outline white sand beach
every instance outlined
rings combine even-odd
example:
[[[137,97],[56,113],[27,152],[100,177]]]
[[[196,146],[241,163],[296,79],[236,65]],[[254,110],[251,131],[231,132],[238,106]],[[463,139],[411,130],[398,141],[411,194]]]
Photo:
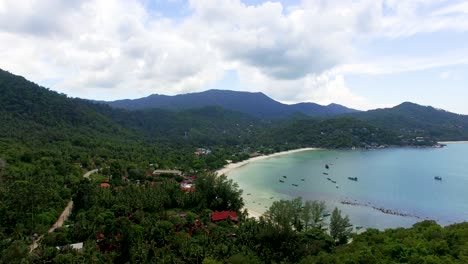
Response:
[[[464,144],[468,143],[468,141],[445,141],[441,142],[437,142],[440,144]]]
[[[219,175],[227,174],[231,171],[246,165],[252,162],[254,162],[271,158],[289,154],[307,151],[320,150],[320,148],[300,148],[302,149],[298,149],[287,151],[279,152],[268,155],[258,156],[250,159],[235,163],[232,163],[227,165],[221,169],[215,172]],[[258,219],[263,213],[255,210],[251,205],[247,204],[243,207],[248,210],[249,216]]]
[[[245,160],[240,162],[234,163],[229,164],[222,168],[216,171],[217,175],[219,175],[228,174],[230,171],[256,161],[263,160],[284,155],[300,152],[316,150],[320,150],[320,148],[300,148],[302,149],[298,149],[280,152],[274,153],[269,155],[265,155],[259,156]]]

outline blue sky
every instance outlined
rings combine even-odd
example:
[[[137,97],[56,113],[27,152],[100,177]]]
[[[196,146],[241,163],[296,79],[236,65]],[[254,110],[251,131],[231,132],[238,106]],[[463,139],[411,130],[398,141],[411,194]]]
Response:
[[[257,92],[261,91],[277,100],[288,103],[306,101],[328,104],[333,102],[360,109],[368,109],[394,106],[406,100],[468,115],[468,105],[464,102],[468,95],[468,5],[467,1],[423,0],[300,0],[278,1],[246,0],[93,0],[71,1],[49,0],[0,0],[0,68],[16,73],[42,85],[74,97],[108,100],[143,97],[154,93],[173,94],[203,91],[207,89],[225,89]]]

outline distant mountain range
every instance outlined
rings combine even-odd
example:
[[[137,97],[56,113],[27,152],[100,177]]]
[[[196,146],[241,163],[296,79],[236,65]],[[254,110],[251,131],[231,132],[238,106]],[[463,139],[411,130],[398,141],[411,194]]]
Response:
[[[323,106],[312,103],[302,103],[289,105],[278,102],[261,93],[257,93],[215,90],[174,96],[154,95],[139,99],[97,103],[86,100],[69,98],[34,84],[19,76],[0,70],[0,135],[16,138],[28,138],[31,133],[37,134],[32,142],[39,142],[37,138],[46,141],[69,138],[71,134],[80,138],[77,142],[87,143],[82,135],[92,135],[98,141],[111,135],[118,140],[145,137],[170,142],[181,140],[187,142],[185,135],[196,144],[217,144],[221,142],[228,142],[232,145],[268,141],[269,137],[276,138],[272,145],[284,138],[286,132],[293,134],[298,145],[317,145],[320,140],[324,142],[325,138],[310,138],[311,134],[335,131],[337,135],[347,135],[351,141],[357,127],[377,128],[407,140],[412,140],[418,137],[439,140],[468,140],[468,116],[456,114],[432,107],[406,102],[392,108],[359,111],[334,104]],[[276,131],[277,135],[270,135],[268,131]],[[361,139],[366,135],[360,134]],[[370,142],[372,137],[365,141]]]
[[[103,102],[115,108],[121,108],[129,110],[140,110],[144,109],[157,108],[169,110],[182,110],[212,106],[218,106],[230,110],[245,113],[260,118],[271,119],[288,117],[297,114],[301,114],[314,117],[329,117],[344,114],[355,113],[360,111],[335,104],[331,104],[325,106],[313,103],[284,104],[274,100],[266,95],[259,92],[255,93],[225,90],[207,90],[207,91],[196,93],[191,93],[171,96],[155,94],[144,98],[129,100],[130,99],[107,102]]]

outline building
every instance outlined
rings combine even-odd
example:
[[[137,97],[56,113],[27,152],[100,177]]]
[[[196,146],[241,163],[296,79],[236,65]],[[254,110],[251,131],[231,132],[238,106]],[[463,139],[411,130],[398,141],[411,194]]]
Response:
[[[103,188],[110,188],[110,184],[106,182],[102,182],[104,183],[100,183],[100,187]]]
[[[222,211],[220,212],[216,211],[211,214],[211,221],[214,222],[224,221],[229,219],[236,222],[238,221],[238,217],[236,212],[230,211]]]
[[[83,248],[83,242],[79,242],[81,243],[68,244],[70,245],[60,247],[56,247],[57,249],[61,251],[68,247],[69,247],[74,250],[76,250],[80,252],[82,252]]]
[[[178,170],[154,170],[152,174],[154,175],[169,174],[178,175],[178,176],[182,175],[182,172]]]
[[[209,149],[201,148],[197,148],[195,152],[194,153],[196,156],[205,155],[211,154],[213,152]]]

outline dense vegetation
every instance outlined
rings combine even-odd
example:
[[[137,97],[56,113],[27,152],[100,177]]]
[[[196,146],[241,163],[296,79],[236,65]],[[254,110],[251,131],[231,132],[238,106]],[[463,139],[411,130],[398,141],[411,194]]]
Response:
[[[433,138],[442,141],[449,141],[464,140],[468,139],[468,116],[451,113],[446,111],[429,106],[422,106],[412,103],[406,102],[392,108],[374,110],[353,114],[352,116],[364,120],[382,128],[390,130],[400,135],[412,135],[412,138],[419,136]]]
[[[262,121],[250,116],[216,107],[209,107],[174,112],[156,109],[137,111],[120,110],[78,99],[73,99],[38,86],[22,78],[0,70],[0,212],[0,263],[12,263],[24,261],[47,262],[129,262],[262,263],[334,261],[339,263],[349,255],[349,260],[357,259],[353,252],[360,252],[359,243],[373,243],[376,249],[367,254],[383,254],[393,261],[398,261],[386,247],[392,246],[405,248],[412,243],[390,238],[372,242],[372,234],[391,237],[392,233],[372,230],[353,238],[353,244],[341,246],[349,237],[348,220],[337,211],[333,212],[328,233],[319,215],[325,210],[320,202],[276,201],[261,220],[248,219],[242,211],[243,203],[240,190],[231,182],[222,177],[215,177],[208,172],[226,165],[226,160],[239,161],[247,158],[254,152],[267,153],[301,147],[325,147],[330,148],[373,147],[388,145],[415,144],[409,139],[415,135],[408,133],[401,137],[392,129],[388,130],[354,118],[341,118],[320,120],[302,116],[276,122]],[[439,258],[457,261],[463,260],[464,239],[452,237],[454,230],[464,232],[464,225],[442,228],[436,242],[447,243],[448,251],[432,251],[430,240],[425,250],[406,253],[417,258]],[[180,177],[146,175],[154,169],[179,169],[190,175],[198,175],[196,192],[183,193],[179,187]],[[67,226],[47,235],[48,230],[71,199],[76,204]],[[232,210],[240,214],[239,222],[235,225],[229,222],[211,223],[209,213],[215,210]],[[66,248],[59,250],[55,247],[85,241],[85,248],[82,253]],[[36,237],[45,234],[39,247],[30,255],[28,247]],[[82,178],[84,172],[97,168],[103,169],[89,181]],[[210,149],[210,155],[193,155],[199,147]],[[420,233],[402,230],[417,240]],[[101,181],[109,182],[111,188],[99,188]],[[425,228],[433,228],[433,223],[420,224]],[[430,139],[419,144],[433,144]]]

